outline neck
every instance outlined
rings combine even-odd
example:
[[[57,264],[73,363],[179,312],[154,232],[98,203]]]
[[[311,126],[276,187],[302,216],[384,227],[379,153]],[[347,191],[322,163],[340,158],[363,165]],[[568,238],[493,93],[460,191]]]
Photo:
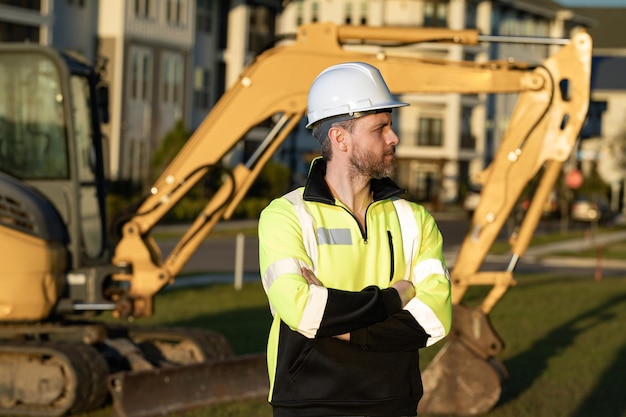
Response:
[[[345,169],[340,169],[330,161],[327,165],[327,169],[325,179],[334,197],[340,201],[362,221],[364,219],[365,211],[372,200],[372,195],[370,187],[370,178],[361,177],[353,177],[347,174]]]

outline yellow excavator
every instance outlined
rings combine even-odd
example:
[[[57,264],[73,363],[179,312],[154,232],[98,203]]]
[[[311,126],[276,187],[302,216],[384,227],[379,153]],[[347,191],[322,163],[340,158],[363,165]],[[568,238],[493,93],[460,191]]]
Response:
[[[338,26],[326,22],[299,26],[295,41],[266,50],[247,67],[152,186],[150,193],[124,224],[119,242],[110,251],[104,212],[105,186],[101,124],[107,120],[108,93],[99,66],[94,67],[77,57],[37,45],[0,44],[0,276],[0,415],[55,416],[85,412],[100,407],[111,396],[116,416],[161,415],[218,402],[264,396],[268,390],[264,355],[235,356],[223,336],[205,329],[152,328],[126,323],[106,324],[89,318],[108,310],[121,319],[153,316],[155,295],[171,283],[216,224],[231,215],[263,167],[305,115],[308,88],[320,70],[343,61],[363,61],[378,66],[393,93],[518,94],[518,101],[505,135],[491,164],[481,173],[482,195],[451,273],[454,309],[452,334],[424,372],[425,393],[419,412],[467,415],[487,411],[497,403],[507,371],[496,357],[504,344],[489,323],[488,314],[514,282],[513,273],[517,260],[523,255],[541,215],[541,208],[576,142],[588,108],[592,39],[582,30],[565,39],[508,39],[484,36],[473,30]],[[248,160],[237,164],[165,260],[150,231],[191,188],[230,153],[252,127],[271,119],[273,127]],[[408,53],[393,54],[393,46],[432,42],[471,45],[492,41],[536,42],[561,45],[556,53],[541,63],[497,62],[458,62],[418,58]],[[539,175],[541,180],[511,248],[511,262],[504,272],[480,272],[481,265],[526,185]],[[493,287],[479,306],[467,306],[462,301],[468,288],[476,285]],[[365,50],[350,46],[369,45]]]

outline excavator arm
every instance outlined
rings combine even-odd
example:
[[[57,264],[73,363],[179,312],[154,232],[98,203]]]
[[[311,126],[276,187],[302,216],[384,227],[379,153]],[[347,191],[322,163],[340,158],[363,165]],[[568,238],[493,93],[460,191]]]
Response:
[[[420,405],[420,411],[438,414],[453,414],[476,415],[490,410],[499,400],[503,384],[508,376],[506,369],[495,357],[503,349],[504,343],[490,323],[487,315],[515,282],[513,273],[519,260],[524,254],[540,220],[543,207],[575,145],[586,116],[589,101],[592,41],[586,33],[578,33],[572,37],[571,42],[533,70],[545,81],[542,90],[520,92],[518,100],[501,144],[492,162],[478,177],[482,187],[480,202],[474,213],[469,230],[463,242],[451,272],[453,308],[453,324],[448,340],[424,372],[425,396]],[[520,227],[510,240],[511,248],[510,261],[504,271],[479,271],[487,254],[511,213],[527,185],[538,177],[538,184]],[[464,296],[470,286],[492,287],[479,305],[470,307],[462,303]]]
[[[294,129],[306,112],[308,89],[319,72],[333,64],[349,61],[369,62],[379,68],[393,93],[519,94],[518,102],[502,142],[491,164],[480,176],[483,187],[481,199],[451,273],[453,304],[453,329],[446,343],[424,373],[425,394],[420,406],[424,413],[477,414],[488,410],[498,401],[506,369],[494,358],[504,345],[489,323],[487,315],[514,282],[513,271],[518,260],[524,253],[540,218],[541,208],[572,150],[586,115],[589,96],[591,38],[582,31],[565,40],[544,40],[564,47],[539,65],[505,62],[456,62],[418,58],[410,54],[391,54],[391,46],[425,42],[442,42],[471,45],[487,40],[475,31],[458,31],[439,29],[336,26],[332,24],[301,25],[294,43],[275,47],[258,56],[243,72],[237,81],[222,97],[180,152],[153,185],[150,194],[123,228],[123,235],[115,250],[113,261],[120,271],[113,279],[123,290],[116,297],[118,315],[139,317],[153,315],[153,297],[175,278],[192,254],[220,220],[229,218],[265,164]],[[252,127],[271,118],[276,123],[250,159],[237,165],[168,257],[162,260],[159,249],[150,235],[151,229],[207,172],[229,154]],[[504,272],[480,272],[482,263],[525,187],[540,171],[544,174],[519,232],[512,244],[511,262]],[[462,302],[468,288],[476,285],[493,287],[478,308],[465,307]],[[350,48],[352,44],[376,46],[365,49]]]

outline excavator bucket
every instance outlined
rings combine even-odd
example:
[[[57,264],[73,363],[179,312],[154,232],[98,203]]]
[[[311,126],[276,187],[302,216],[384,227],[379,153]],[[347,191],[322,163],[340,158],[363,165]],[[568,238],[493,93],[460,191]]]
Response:
[[[113,415],[120,417],[138,417],[161,416],[171,413],[182,412],[218,403],[266,397],[269,391],[269,384],[265,354],[256,354],[219,359],[196,364],[162,369],[119,373],[112,375],[109,380],[109,387],[113,401]]]
[[[418,406],[418,414],[473,415],[482,414],[493,408],[500,398],[503,384],[509,375],[503,364],[494,357],[505,346],[491,325],[486,315],[479,310],[461,305],[454,305],[452,328],[446,343],[429,364],[423,373],[424,395]]]

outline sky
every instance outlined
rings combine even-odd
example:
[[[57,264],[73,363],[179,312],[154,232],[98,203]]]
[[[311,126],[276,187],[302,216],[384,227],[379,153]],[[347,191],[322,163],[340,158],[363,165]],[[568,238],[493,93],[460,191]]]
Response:
[[[604,7],[606,6],[611,7],[626,7],[626,0],[555,0],[560,4],[564,6],[575,7]]]

